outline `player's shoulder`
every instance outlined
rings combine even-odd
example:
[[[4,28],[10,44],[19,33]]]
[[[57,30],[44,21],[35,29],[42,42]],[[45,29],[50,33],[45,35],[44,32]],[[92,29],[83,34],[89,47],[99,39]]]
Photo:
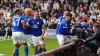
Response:
[[[31,21],[33,18],[33,16],[30,16]]]
[[[63,16],[60,16],[59,19],[63,18]]]
[[[27,18],[23,15],[22,15],[19,17],[24,19]]]
[[[41,18],[37,19],[41,22],[43,22],[43,19]]]
[[[29,20],[33,20],[33,18],[34,17],[30,16]]]
[[[66,23],[62,22],[58,22],[58,25],[64,25]]]
[[[12,18],[16,17],[17,16],[13,15]]]
[[[42,21],[44,19],[40,18],[38,19]]]
[[[33,22],[34,20],[32,16],[31,15],[29,19],[26,20],[29,22]]]
[[[12,15],[12,20],[15,20],[17,18],[21,18],[15,15],[13,17]]]

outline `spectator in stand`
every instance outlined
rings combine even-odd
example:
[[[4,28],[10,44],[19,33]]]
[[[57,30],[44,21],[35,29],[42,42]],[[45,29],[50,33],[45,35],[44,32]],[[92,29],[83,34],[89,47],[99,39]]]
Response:
[[[79,18],[80,18],[78,21],[82,20],[81,19],[82,15],[86,14],[87,16],[91,18],[95,18],[96,20],[98,14],[99,16],[100,13],[100,0],[0,0],[0,11],[1,9],[3,14],[6,10],[9,10],[10,14],[11,12],[12,14],[14,9],[19,7],[20,8],[23,10],[28,7],[31,8],[34,12],[34,10],[38,10],[40,12],[44,12],[42,13],[46,16],[44,17],[49,17],[45,20],[48,21],[52,21],[48,18],[50,18],[54,17],[58,20],[59,17],[63,15],[62,14],[65,12],[63,11],[69,11],[73,14],[72,15],[76,14],[76,17]],[[0,13],[1,15],[1,11]]]
[[[54,0],[53,9],[58,10],[59,8],[59,4],[56,0],[55,2]]]

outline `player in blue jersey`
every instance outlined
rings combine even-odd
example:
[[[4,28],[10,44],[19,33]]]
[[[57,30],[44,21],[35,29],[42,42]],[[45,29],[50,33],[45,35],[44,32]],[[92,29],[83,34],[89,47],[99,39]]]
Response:
[[[32,36],[33,45],[35,46],[34,50],[35,48],[35,54],[38,54],[38,45],[39,45],[43,46],[41,45],[45,43],[42,41],[44,36],[45,30],[44,24],[42,19],[39,17],[39,13],[36,11],[35,11],[33,19],[30,19],[28,23],[32,28],[33,30],[32,29],[33,33]],[[43,50],[45,51],[44,47]],[[43,31],[42,32],[42,30],[43,30]]]
[[[30,17],[31,11],[31,9],[30,8],[26,8],[25,11],[25,18],[24,19],[26,23],[27,28],[25,29],[24,30],[25,37],[28,44],[30,46],[34,49],[35,49],[34,45],[33,44],[34,40],[33,42],[32,39],[33,31],[32,26],[28,25],[28,22],[32,19],[34,18],[31,16]],[[37,52],[37,51],[38,50],[34,51]]]
[[[63,20],[66,18],[66,14],[70,11],[64,11],[64,13],[62,17],[61,15],[58,19],[58,23],[59,22],[65,21]]]
[[[28,48],[25,37],[24,38],[24,34],[23,31],[25,27],[26,29],[25,25],[26,25],[23,19],[22,12],[22,10],[18,8],[18,9],[15,10],[16,15],[12,16],[11,20],[12,28],[12,38],[14,46],[15,46],[13,55],[11,56],[19,56],[19,48],[21,45],[22,43],[24,46],[24,48],[25,56],[28,56]]]
[[[33,46],[31,39],[32,39],[32,27],[27,27],[28,28],[24,29],[24,32],[27,43],[31,46]],[[33,17],[31,15],[31,9],[30,8],[26,8],[25,11],[25,18],[24,19],[27,25],[28,20],[29,21],[32,17],[33,20]]]
[[[71,26],[72,14],[71,13],[67,13],[66,16],[65,20],[61,22],[58,23],[57,26],[56,32],[58,41],[60,47],[64,46],[65,41],[67,40],[66,37],[66,36],[70,34],[71,28],[70,24]]]

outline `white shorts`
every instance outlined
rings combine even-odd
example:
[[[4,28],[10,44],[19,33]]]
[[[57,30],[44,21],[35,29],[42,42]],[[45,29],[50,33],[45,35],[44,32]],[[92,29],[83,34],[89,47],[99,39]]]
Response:
[[[12,32],[12,39],[14,44],[20,43],[18,44],[26,43],[25,36],[24,38],[24,33],[22,32]]]
[[[62,35],[57,35],[58,42],[60,45],[66,43],[66,42],[70,42],[72,40],[70,39],[66,36]]]
[[[32,36],[33,45],[35,46],[44,44],[44,41],[40,39],[41,36],[36,37],[38,36]]]
[[[25,33],[25,37],[27,44],[30,45],[28,46],[33,45],[32,36],[33,35],[26,35]]]

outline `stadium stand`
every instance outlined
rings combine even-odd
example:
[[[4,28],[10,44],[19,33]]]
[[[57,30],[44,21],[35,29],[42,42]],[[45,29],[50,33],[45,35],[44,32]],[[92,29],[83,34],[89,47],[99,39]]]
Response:
[[[12,14],[15,8],[21,8],[23,10],[28,7],[32,9],[33,10],[32,15],[34,15],[34,10],[39,10],[37,11],[42,12],[44,20],[45,20],[47,25],[48,25],[48,28],[52,29],[56,29],[56,26],[58,18],[63,15],[63,12],[67,10],[71,12],[75,21],[79,23],[82,22],[82,16],[85,15],[86,15],[88,19],[92,18],[96,19],[98,17],[96,16],[100,14],[100,1],[98,0],[76,0],[78,1],[74,0],[0,0],[0,19],[2,15],[3,16],[4,16],[5,19],[7,15],[5,14]],[[4,20],[3,17],[2,19]]]
[[[42,15],[44,19],[45,23],[48,27],[48,29],[56,29],[56,25],[59,17],[62,16],[64,11],[66,11],[66,10],[71,12],[72,14],[73,20],[78,23],[80,23],[84,20],[82,20],[83,18],[88,20],[89,23],[90,20],[88,19],[94,19],[96,20],[98,15],[100,15],[100,0],[77,0],[79,2],[76,2],[76,0],[4,0],[0,0],[0,24],[4,25],[6,24],[6,20],[13,12],[15,8],[21,8],[23,10],[28,7],[32,9],[33,10],[32,13],[33,17],[34,15],[34,10],[37,10],[42,13]],[[82,17],[83,16],[85,17]]]

